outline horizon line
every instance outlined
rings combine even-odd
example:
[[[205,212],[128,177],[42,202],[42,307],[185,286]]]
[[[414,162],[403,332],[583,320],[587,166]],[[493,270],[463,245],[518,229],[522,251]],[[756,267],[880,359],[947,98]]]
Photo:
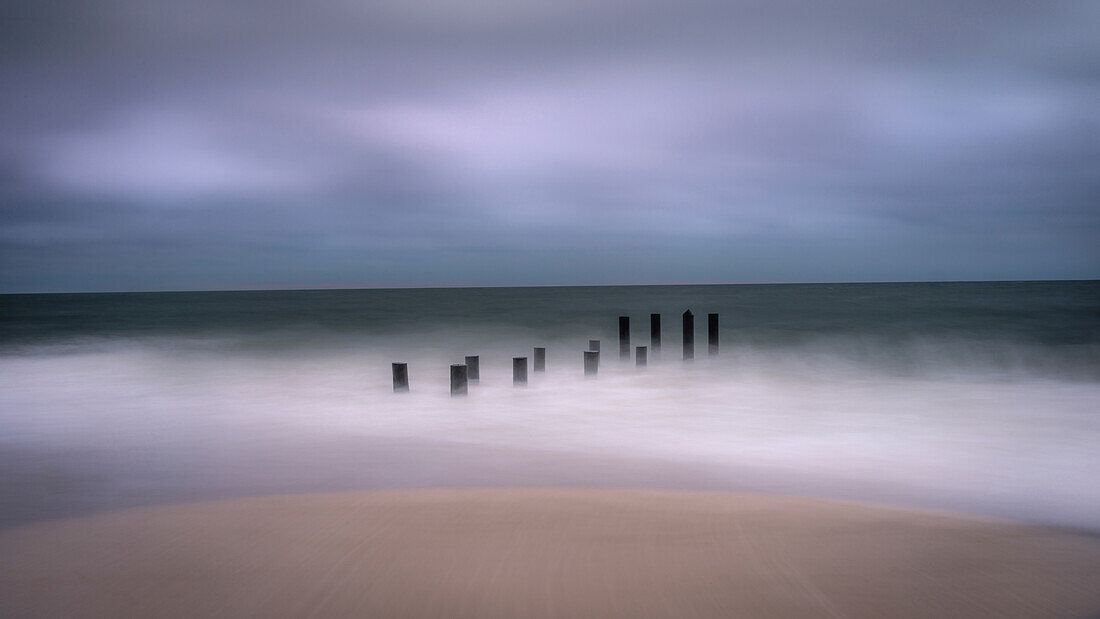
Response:
[[[680,282],[587,284],[532,284],[508,285],[434,284],[397,286],[389,285],[315,285],[311,286],[220,288],[129,290],[51,291],[29,292],[0,292],[0,296],[83,294],[162,294],[218,292],[298,292],[376,290],[436,290],[459,289],[558,288],[635,287],[700,286],[752,286],[775,285],[836,285],[859,284],[984,283],[1098,282],[1096,278],[1048,278],[1044,279],[960,279],[938,280],[856,280],[810,281],[786,280],[768,281],[706,282]]]

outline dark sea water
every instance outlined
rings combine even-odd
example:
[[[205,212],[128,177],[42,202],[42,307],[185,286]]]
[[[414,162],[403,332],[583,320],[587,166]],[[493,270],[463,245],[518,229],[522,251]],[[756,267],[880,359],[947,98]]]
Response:
[[[898,501],[1100,530],[1100,347],[1100,282],[941,283],[267,291],[0,296],[0,501],[2,523],[174,498],[164,488],[195,498],[214,485],[226,494],[283,487],[264,483],[293,467],[295,491],[336,486],[377,486],[379,475],[401,469],[416,485],[522,482],[492,469],[522,467],[523,455],[478,461],[466,476],[436,474],[440,462],[419,455],[427,444],[485,454],[507,449],[540,454],[538,481],[603,484],[600,461],[639,459],[705,469],[718,479],[752,480],[752,489]],[[633,344],[649,345],[649,313],[663,315],[663,349],[644,370],[617,359],[617,316],[631,316]],[[482,382],[464,399],[449,398],[447,367],[469,354],[481,354]],[[532,345],[548,347],[548,368],[521,390],[511,385],[511,356],[530,355]],[[681,312],[695,312],[696,361],[680,361]],[[601,339],[604,353],[598,380],[582,378],[582,353],[589,339]],[[412,392],[394,396],[389,382],[392,361],[408,361]],[[553,470],[555,452],[596,464],[559,481]],[[357,477],[352,439],[370,442],[374,477]],[[721,355],[707,356],[706,313],[721,313]],[[660,471],[650,467],[621,483],[647,486]]]
[[[891,337],[940,335],[1056,345],[1100,343],[1100,281],[1064,282],[995,282],[555,287],[196,292],[0,295],[0,335],[4,344],[36,344],[90,337],[119,337],[259,334],[305,328],[337,335],[369,336],[392,331],[416,333],[442,326],[500,325],[524,328],[552,338],[615,326],[614,316],[625,314],[648,318],[649,311],[664,313],[667,329],[685,308],[693,307],[697,313],[718,312],[725,314],[724,328],[760,342],[771,340],[780,345],[821,335],[873,335]]]

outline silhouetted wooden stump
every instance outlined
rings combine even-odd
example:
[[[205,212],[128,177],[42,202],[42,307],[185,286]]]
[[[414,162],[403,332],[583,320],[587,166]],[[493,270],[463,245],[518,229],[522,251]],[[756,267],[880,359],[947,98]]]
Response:
[[[659,353],[661,346],[661,315],[658,313],[652,313],[650,316],[651,335],[650,348],[655,354]]]
[[[513,357],[513,382],[514,386],[527,385],[527,377],[528,359],[525,357]]]
[[[683,313],[683,360],[692,360],[694,357],[694,317],[690,309]]]
[[[584,373],[586,377],[594,377],[598,375],[599,361],[599,351],[593,350],[584,351]]]
[[[468,382],[473,383],[479,383],[479,356],[475,355],[471,356],[465,356],[465,363],[468,369],[467,372]]]
[[[405,392],[409,391],[409,384],[407,363],[394,362],[392,365],[392,379],[394,392]]]
[[[719,314],[715,313],[710,313],[708,316],[708,356],[716,356],[719,352]]]
[[[619,356],[622,360],[629,359],[630,353],[630,320],[628,316],[619,316]]]
[[[452,364],[450,367],[450,392],[451,396],[467,395],[468,391],[468,367],[464,364]]]

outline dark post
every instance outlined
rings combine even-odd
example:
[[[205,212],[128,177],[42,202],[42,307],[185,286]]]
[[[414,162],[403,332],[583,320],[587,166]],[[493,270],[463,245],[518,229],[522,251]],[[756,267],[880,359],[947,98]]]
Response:
[[[584,352],[584,373],[586,377],[595,377],[598,372],[600,351],[589,350]]]
[[[468,391],[468,367],[464,364],[452,364],[450,367],[450,396],[467,395]]]
[[[718,355],[719,349],[719,314],[715,313],[710,313],[708,316],[708,355],[713,356]]]
[[[589,345],[588,350],[599,352],[600,350],[600,340],[589,340]]]
[[[648,352],[646,346],[637,346],[636,349],[636,367],[646,367],[647,363]]]
[[[619,353],[620,359],[629,359],[630,353],[630,327],[629,322],[630,320],[628,316],[619,316]]]
[[[689,308],[683,314],[683,360],[692,360],[694,357],[694,316]]]
[[[546,347],[534,347],[533,370],[535,372],[545,372]]]
[[[527,385],[527,357],[513,357],[513,384],[518,386],[519,385]]]
[[[651,331],[651,336],[650,349],[652,349],[655,354],[659,354],[661,346],[661,315],[658,313],[654,313],[650,315]]]
[[[392,372],[393,392],[405,392],[409,391],[409,384],[407,363],[402,363],[394,362],[392,365]]]
[[[466,365],[468,369],[467,372],[468,382],[473,383],[479,383],[479,356],[475,355],[473,356],[465,356]]]

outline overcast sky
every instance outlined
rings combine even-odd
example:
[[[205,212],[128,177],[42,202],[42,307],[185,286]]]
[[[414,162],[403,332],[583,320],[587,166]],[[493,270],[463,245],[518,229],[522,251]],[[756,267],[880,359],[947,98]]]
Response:
[[[1100,2],[1090,0],[718,1],[428,0],[187,0],[7,0],[0,13],[0,292],[290,287],[1077,278],[1100,278]]]

